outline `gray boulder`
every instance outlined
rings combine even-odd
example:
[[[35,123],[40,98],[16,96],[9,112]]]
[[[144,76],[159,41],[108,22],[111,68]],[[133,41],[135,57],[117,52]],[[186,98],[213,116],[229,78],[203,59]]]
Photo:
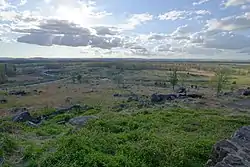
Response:
[[[231,139],[225,140],[220,141],[214,145],[210,159],[205,166],[210,167],[250,167],[250,126],[244,126],[235,132]]]
[[[25,108],[12,108],[11,107],[10,112],[15,113],[19,113],[27,111],[27,108],[23,107]]]
[[[152,94],[151,98],[151,102],[156,103],[161,102],[165,102],[167,100],[173,100],[177,98],[177,95],[173,94],[165,94],[167,95],[163,94]]]
[[[22,122],[31,121],[33,119],[29,112],[27,111],[23,112],[22,112],[14,116],[12,120],[15,122]]]
[[[181,87],[178,89],[178,93],[186,93],[187,92],[186,89],[187,88]]]
[[[122,95],[117,93],[112,95],[115,97],[122,97]]]
[[[26,124],[31,127],[38,127],[39,125],[39,123],[36,123],[31,121],[27,121]]]
[[[11,91],[10,90],[9,95],[15,95],[24,96],[29,94],[29,93],[23,90],[19,90],[21,91]]]
[[[94,116],[78,116],[80,117],[76,117],[69,120],[69,122],[71,125],[80,126],[81,127],[87,124],[87,122],[91,119],[98,119],[98,117]]]
[[[165,100],[159,96],[160,95],[154,94],[151,96],[151,102],[161,102]]]
[[[203,96],[199,94],[187,94],[187,97],[192,98],[203,98]]]
[[[244,90],[242,93],[242,95],[246,96],[250,96],[250,90]]]
[[[8,100],[6,99],[1,99],[0,102],[2,104],[4,104],[8,102]]]
[[[137,96],[129,96],[127,100],[127,102],[138,101],[139,101],[139,97]]]

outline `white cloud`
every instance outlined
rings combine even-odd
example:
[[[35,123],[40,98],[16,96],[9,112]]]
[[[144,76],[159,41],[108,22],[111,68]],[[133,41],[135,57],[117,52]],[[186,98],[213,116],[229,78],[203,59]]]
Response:
[[[189,18],[191,16],[195,16],[193,15],[199,16],[210,15],[211,13],[209,11],[205,10],[188,11],[180,11],[174,10],[160,15],[157,17],[161,20],[172,20],[172,21],[176,20],[180,20]]]
[[[211,13],[206,10],[175,10],[156,16],[147,13],[127,14],[124,18],[124,13],[118,16],[100,8],[96,3],[90,0],[49,0],[39,1],[39,7],[33,6],[27,10],[19,10],[28,7],[31,0],[27,0],[6,1],[0,0],[0,20],[4,22],[0,26],[0,38],[4,41],[12,41],[8,39],[17,39],[15,43],[23,45],[34,44],[31,47],[38,45],[49,48],[72,48],[81,50],[85,53],[89,53],[95,55],[129,55],[144,56],[148,57],[153,56],[181,56],[186,55],[190,56],[195,55],[213,55],[225,53],[250,53],[248,45],[250,42],[249,37],[229,32],[230,30],[246,29],[250,27],[249,19],[250,13],[245,13],[244,15],[227,17],[220,19],[213,19],[208,21],[204,29],[199,32],[195,32],[196,25],[185,25],[184,19],[194,19],[205,20],[203,18]],[[153,29],[151,33],[142,34],[133,32],[139,26],[146,26],[148,22],[159,23],[153,19],[166,20],[182,20],[184,25],[176,28],[172,33],[156,33]],[[200,0],[193,4],[198,5],[208,2],[210,0]],[[248,8],[242,6],[241,8],[245,10]],[[157,26],[161,26],[160,22]]]
[[[1,11],[0,14],[0,20],[5,21],[10,21],[14,23],[15,25],[15,23],[24,22],[30,23],[38,21],[42,19],[42,18],[38,12],[32,11],[25,11],[19,12],[12,10],[8,10],[6,11]]]
[[[250,5],[242,5],[241,8],[242,10],[246,10],[250,9]]]
[[[206,10],[196,10],[198,11],[194,11],[193,13],[199,15],[210,15],[212,13]]]
[[[0,10],[11,9],[16,9],[18,7],[25,5],[27,2],[27,0],[16,0],[12,1],[4,0],[0,0]]]
[[[227,7],[232,6],[236,6],[243,5],[249,3],[250,3],[250,0],[228,0],[225,2],[225,6]]]
[[[179,11],[173,10],[175,11],[171,11],[164,14],[158,16],[159,19],[162,20],[175,20],[180,19],[184,19],[186,18],[185,14],[186,16],[186,11]]]
[[[209,48],[226,49],[230,49],[237,50],[242,49],[249,46],[250,40],[250,38],[243,35],[233,34],[235,33],[229,32],[222,32],[211,36],[204,40],[204,47]]]
[[[80,46],[88,46],[100,48],[105,49],[110,49],[114,47],[122,47],[122,39],[118,36],[114,36],[116,33],[112,34],[113,31],[108,28],[110,27],[94,27],[95,29],[81,27],[80,25],[68,21],[62,20],[48,20],[45,22],[41,22],[38,28],[26,29],[15,29],[12,31],[28,34],[22,36],[17,39],[18,42],[25,43],[41,45],[45,46],[60,45],[77,47]],[[112,36],[104,36],[106,35],[114,35]]]
[[[118,28],[114,27],[99,26],[95,27],[92,28],[96,31],[97,36],[98,35],[114,35],[119,34],[120,30]]]
[[[148,35],[148,40],[162,40],[167,38],[171,36],[164,34],[160,34],[152,33]]]
[[[199,43],[197,44],[202,43],[204,42],[204,34],[200,32],[196,32],[190,35],[190,39],[191,43]]]
[[[140,14],[135,14],[131,15],[127,21],[126,21],[127,23],[119,25],[121,28],[129,30],[133,29],[137,26],[141,25],[149,21],[153,20],[153,15],[147,13],[144,13]]]
[[[163,45],[159,45],[154,48],[154,51],[159,52],[166,52],[171,51],[171,45],[169,44],[161,44]]]
[[[50,15],[60,19],[72,21],[78,24],[79,24],[87,25],[94,24],[101,21],[99,20],[102,19],[108,16],[112,15],[112,14],[104,10],[100,11],[96,6],[96,4],[91,1],[82,1],[62,0],[55,0],[53,1],[47,1],[47,6],[49,6],[49,7],[46,12]]]
[[[20,0],[19,6],[22,6],[26,4],[28,0]]]
[[[225,54],[230,52],[230,54],[238,54],[239,52],[244,53],[250,53],[249,50],[250,37],[243,35],[238,34],[231,32],[218,30],[210,31],[205,31],[205,30],[198,32],[194,32],[191,26],[184,25],[177,28],[173,33],[169,34],[156,34],[152,35],[152,34],[148,36],[148,40],[138,41],[136,42],[142,43],[146,48],[150,48],[153,42],[153,49],[148,49],[150,53],[161,54],[166,54],[172,52],[177,54],[182,53],[190,54],[205,55],[212,55],[216,56],[216,54]]]
[[[170,38],[174,40],[184,41],[186,40],[190,40],[190,36],[192,32],[194,32],[193,28],[191,26],[187,25],[183,25],[179,27],[177,27],[177,29],[170,34]]]
[[[2,10],[13,7],[14,6],[12,6],[9,4],[8,3],[6,0],[0,0],[0,10]]]
[[[177,27],[177,29],[171,34],[174,36],[183,35],[187,34],[191,32],[193,32],[193,28],[191,26],[187,25],[182,25],[184,26]]]
[[[211,0],[199,0],[201,1],[193,2],[193,4],[194,6],[203,4]]]
[[[103,24],[102,21],[105,22],[105,17],[112,16],[111,13],[101,10],[96,7],[96,4],[91,1],[82,1],[60,0],[45,0],[46,5],[40,8],[32,8],[32,10],[21,11],[19,10],[1,10],[0,15],[0,20],[12,23],[7,26],[0,25],[0,31],[7,34],[16,35],[17,42],[46,46],[58,45],[74,47],[86,47],[97,48],[107,50],[111,50],[115,48],[123,48],[126,43],[131,45],[126,49],[129,49],[131,53],[138,54],[148,54],[147,49],[136,47],[132,42],[133,38],[120,35],[123,30],[131,30],[140,25],[152,20],[153,16],[147,13],[137,14],[132,14],[124,21],[115,25]],[[19,5],[25,5],[27,1],[20,1]]]
[[[250,13],[245,13],[245,14],[238,16],[231,16],[220,19],[221,20],[215,19],[209,20],[208,19],[206,27],[207,26],[209,30],[227,30],[229,31],[242,29],[246,29],[250,28]]]
[[[200,47],[205,48],[210,48],[220,50],[232,50],[236,51],[236,52],[248,47],[249,47],[250,39],[250,37],[243,35],[237,34],[232,32],[224,31],[200,31],[202,32],[197,32],[191,35],[190,38],[190,42]]]
[[[0,6],[2,6],[6,5],[6,4],[5,0],[0,0]]]

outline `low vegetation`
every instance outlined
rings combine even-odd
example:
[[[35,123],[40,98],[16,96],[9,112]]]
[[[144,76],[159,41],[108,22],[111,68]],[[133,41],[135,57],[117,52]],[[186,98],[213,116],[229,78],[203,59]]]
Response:
[[[2,132],[1,137],[1,151],[3,156],[7,163],[6,166],[18,165],[35,166],[76,166],[112,166],[116,167],[121,166],[152,166],[187,167],[200,167],[205,163],[209,156],[213,144],[218,140],[230,136],[234,129],[250,123],[249,117],[236,117],[224,116],[217,111],[205,110],[165,109],[161,110],[156,108],[155,109],[139,110],[136,112],[125,114],[126,113],[99,112],[100,119],[96,121],[92,121],[84,128],[77,130],[68,125],[60,125],[55,122],[67,117],[74,117],[74,114],[65,114],[46,122],[38,128],[31,128],[24,124],[10,124],[2,123],[1,128]],[[91,113],[97,113],[93,109]],[[16,161],[12,161],[14,157]]]
[[[217,141],[227,138],[238,128],[250,124],[249,105],[250,88],[247,90],[249,73],[250,66],[226,65],[217,70],[218,64],[208,63],[188,63],[150,62],[77,62],[51,63],[19,63],[7,66],[15,68],[16,74],[8,77],[4,72],[0,73],[9,78],[14,79],[13,83],[7,80],[2,85],[0,111],[1,116],[0,125],[0,166],[9,167],[33,167],[37,166],[44,167],[52,166],[59,167],[77,166],[96,167],[118,167],[122,166],[133,167],[202,167],[208,160],[213,146]],[[72,119],[86,118],[86,116],[96,118],[88,120],[80,125],[72,124]],[[22,113],[26,113],[31,119],[19,122],[12,119]],[[33,80],[25,79],[29,77],[41,77],[40,83],[32,84]],[[63,109],[72,105],[77,107],[69,111]],[[32,68],[35,72],[29,73],[23,72],[28,68]],[[19,83],[30,84],[30,86],[16,87]],[[152,97],[156,97],[156,101],[152,101]]]

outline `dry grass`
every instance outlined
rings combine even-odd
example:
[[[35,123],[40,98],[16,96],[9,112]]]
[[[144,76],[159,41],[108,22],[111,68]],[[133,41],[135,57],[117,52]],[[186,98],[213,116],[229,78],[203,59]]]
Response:
[[[113,90],[116,86],[111,83],[103,81],[99,85],[89,84],[73,84],[69,82],[64,81],[64,83],[51,83],[44,85],[32,87],[32,86],[25,89],[27,91],[32,93],[28,95],[20,97],[18,96],[7,96],[8,104],[1,106],[0,112],[2,116],[7,115],[8,111],[5,111],[11,106],[32,108],[33,109],[37,109],[47,107],[60,107],[67,106],[71,104],[80,103],[85,103],[100,104],[104,102],[104,104],[107,97],[112,97],[112,95],[115,90]],[[43,92],[39,94],[33,91],[35,90]],[[70,101],[65,100],[70,96]],[[109,99],[106,101],[110,101]]]
[[[18,75],[14,77],[9,77],[8,80],[11,81],[15,81],[19,82],[24,81],[35,81],[39,79],[42,79],[42,77],[27,75]]]

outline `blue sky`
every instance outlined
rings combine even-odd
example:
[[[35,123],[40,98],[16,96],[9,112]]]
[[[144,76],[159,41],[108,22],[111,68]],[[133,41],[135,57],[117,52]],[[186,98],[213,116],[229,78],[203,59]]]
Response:
[[[89,0],[0,0],[0,57],[78,57],[129,57],[152,58],[190,58],[213,59],[250,59],[250,0],[177,0],[173,1],[159,0]]]

